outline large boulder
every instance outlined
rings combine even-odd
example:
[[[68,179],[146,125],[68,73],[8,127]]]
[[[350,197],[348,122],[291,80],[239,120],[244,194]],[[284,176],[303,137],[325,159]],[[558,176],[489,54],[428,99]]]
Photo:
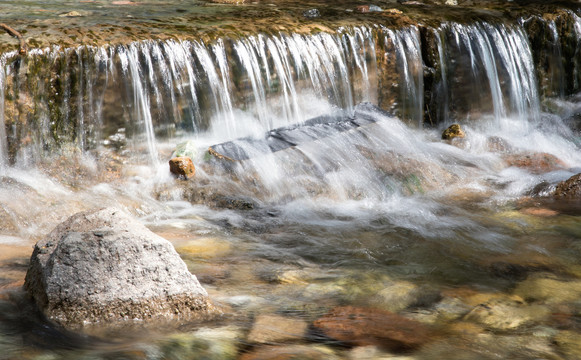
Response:
[[[106,208],[76,214],[58,226],[35,246],[24,284],[25,288],[48,318],[68,328],[77,328],[94,324],[113,324],[154,320],[184,320],[204,318],[218,312],[209,300],[207,293],[188,269],[170,242],[153,233],[135,219],[115,208]]]

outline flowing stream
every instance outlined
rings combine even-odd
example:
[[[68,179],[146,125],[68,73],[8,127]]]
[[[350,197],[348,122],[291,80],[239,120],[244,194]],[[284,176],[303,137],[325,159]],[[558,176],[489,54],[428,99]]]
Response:
[[[379,25],[344,26],[334,31],[309,34],[286,32],[204,40],[142,40],[123,45],[33,48],[24,59],[12,51],[0,57],[0,146],[0,359],[232,359],[264,348],[248,337],[257,318],[270,313],[310,323],[337,306],[371,307],[396,312],[433,329],[438,339],[403,354],[411,359],[574,358],[581,350],[572,339],[581,339],[580,200],[556,201],[546,196],[562,181],[581,172],[580,102],[574,91],[566,94],[566,83],[580,75],[576,66],[567,74],[560,45],[556,23],[539,18],[525,18],[513,23],[479,21],[470,23],[447,21],[433,27],[410,25],[395,29]],[[39,317],[19,292],[33,244],[72,214],[103,205],[123,208],[172,243],[213,299],[230,311],[216,322],[181,325],[179,329],[137,329],[89,336],[64,332]],[[391,353],[385,349],[340,346],[311,332],[302,337],[271,341],[267,345],[295,350],[300,345],[322,354],[306,358],[387,358]],[[171,176],[167,160],[179,142],[190,142],[197,174],[187,182]],[[546,64],[552,64],[541,80],[527,24],[540,20],[550,31]],[[530,285],[535,276],[555,282],[554,293],[539,300]],[[453,123],[460,123],[467,136],[443,141],[441,132]],[[572,12],[572,39],[581,44],[581,17]],[[476,318],[473,309],[482,303],[492,307],[490,318]],[[493,302],[499,299],[511,303],[508,314],[497,315]],[[515,326],[498,325],[493,317],[509,318]],[[432,51],[422,46],[425,36],[434,38]],[[438,64],[427,64],[428,50]]]

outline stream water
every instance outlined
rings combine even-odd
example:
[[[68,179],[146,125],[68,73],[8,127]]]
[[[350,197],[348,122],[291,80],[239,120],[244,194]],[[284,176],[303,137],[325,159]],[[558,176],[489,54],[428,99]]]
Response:
[[[554,65],[539,79],[526,25],[530,17],[514,22],[445,22],[428,30],[436,40],[435,56],[438,60],[430,85],[425,82],[426,59],[419,26],[392,29],[381,25],[342,27],[331,33],[304,34],[287,32],[214,40],[144,40],[122,45],[33,49],[21,60],[15,51],[2,54],[0,65],[0,152],[0,359],[184,359],[275,358],[276,349],[287,353],[283,358],[410,359],[576,358],[581,352],[580,200],[556,200],[548,196],[558,183],[581,172],[581,141],[578,116],[581,103],[574,93],[565,95],[566,69]],[[171,242],[214,300],[228,310],[223,318],[207,323],[181,324],[178,328],[134,329],[85,335],[62,331],[39,316],[20,290],[34,243],[73,213],[101,206],[121,207]],[[251,339],[260,317],[273,314],[310,325],[333,308],[347,305],[393,311],[431,329],[436,338],[400,355],[380,347],[348,347],[319,336],[311,328],[301,336],[283,336],[264,343]],[[173,178],[167,163],[177,143],[193,143],[196,176],[188,181]],[[462,125],[467,137],[450,141],[441,139],[442,131],[454,122]],[[547,63],[556,65],[562,54],[555,37]],[[571,37],[581,44],[581,18],[570,12],[575,21]],[[428,106],[439,120],[423,117]],[[228,158],[219,158],[207,152],[210,147]],[[488,306],[489,315],[480,315],[478,306]],[[434,93],[424,97],[428,84]]]

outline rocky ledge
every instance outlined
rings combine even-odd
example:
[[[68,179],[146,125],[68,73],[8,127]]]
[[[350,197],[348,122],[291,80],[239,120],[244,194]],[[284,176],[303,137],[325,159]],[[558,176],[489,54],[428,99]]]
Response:
[[[36,244],[26,276],[24,287],[47,317],[65,327],[75,329],[96,324],[105,325],[140,323],[150,320],[188,320],[203,319],[219,313],[209,299],[206,291],[189,271],[169,241],[153,233],[140,223],[118,209],[106,208],[76,214],[55,228],[47,237]]]

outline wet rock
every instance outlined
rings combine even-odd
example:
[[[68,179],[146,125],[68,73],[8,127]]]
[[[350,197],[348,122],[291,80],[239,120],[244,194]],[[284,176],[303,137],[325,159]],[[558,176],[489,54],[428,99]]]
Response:
[[[314,327],[326,336],[352,346],[362,346],[373,345],[392,350],[400,350],[416,348],[431,340],[431,332],[425,325],[396,314],[387,311],[369,308],[359,308],[346,306],[336,308],[314,322]]]
[[[137,321],[206,318],[218,312],[208,299],[207,292],[201,286],[195,276],[190,273],[170,242],[154,234],[140,223],[118,209],[108,208],[78,213],[59,225],[45,238],[36,244],[25,279],[25,288],[48,318],[68,328],[77,328],[98,323],[114,325]]]
[[[243,354],[238,360],[293,360],[297,359],[306,360],[337,360],[339,358],[331,348],[323,346],[289,345],[291,346],[268,346],[260,347],[248,353]]]
[[[308,324],[304,321],[276,315],[260,315],[256,320],[252,329],[247,339],[248,341],[258,343],[277,343],[295,341],[303,339],[307,329]]]
[[[461,128],[459,124],[453,124],[443,131],[442,135],[442,139],[445,140],[450,140],[456,138],[464,138],[466,135],[462,128]]]
[[[503,158],[509,167],[512,166],[525,169],[534,174],[540,174],[567,168],[567,165],[555,156],[547,153],[538,153],[526,154],[523,153],[519,154],[505,155]]]
[[[454,6],[458,5],[458,4],[457,0],[446,0],[445,3],[445,5]]]
[[[578,301],[581,297],[581,280],[571,280],[569,281],[557,279],[552,274],[537,274],[533,276],[530,276],[515,288],[514,293],[519,296],[528,301],[534,301],[541,302],[548,304],[565,303]]]
[[[194,332],[173,335],[163,340],[160,349],[163,355],[162,359],[194,359],[221,360],[236,359],[238,354],[238,345],[242,337],[242,330],[234,326],[228,326],[219,328],[202,328]]]
[[[566,355],[568,359],[581,359],[581,334],[577,332],[565,330],[560,332],[555,336],[553,340],[562,353]]]
[[[310,9],[303,12],[303,15],[305,18],[312,19],[320,17],[320,11],[317,9]]]
[[[558,198],[576,198],[581,199],[581,173],[575,175],[564,181],[558,184],[553,195]]]
[[[478,305],[463,318],[468,321],[472,321],[482,325],[492,330],[501,330],[499,331],[511,330],[541,322],[549,317],[550,311],[547,307],[539,305],[527,305],[521,302],[505,299],[497,299]]]
[[[170,172],[176,176],[183,179],[189,179],[195,175],[195,169],[194,165],[192,161],[189,157],[176,157],[169,160]]]

